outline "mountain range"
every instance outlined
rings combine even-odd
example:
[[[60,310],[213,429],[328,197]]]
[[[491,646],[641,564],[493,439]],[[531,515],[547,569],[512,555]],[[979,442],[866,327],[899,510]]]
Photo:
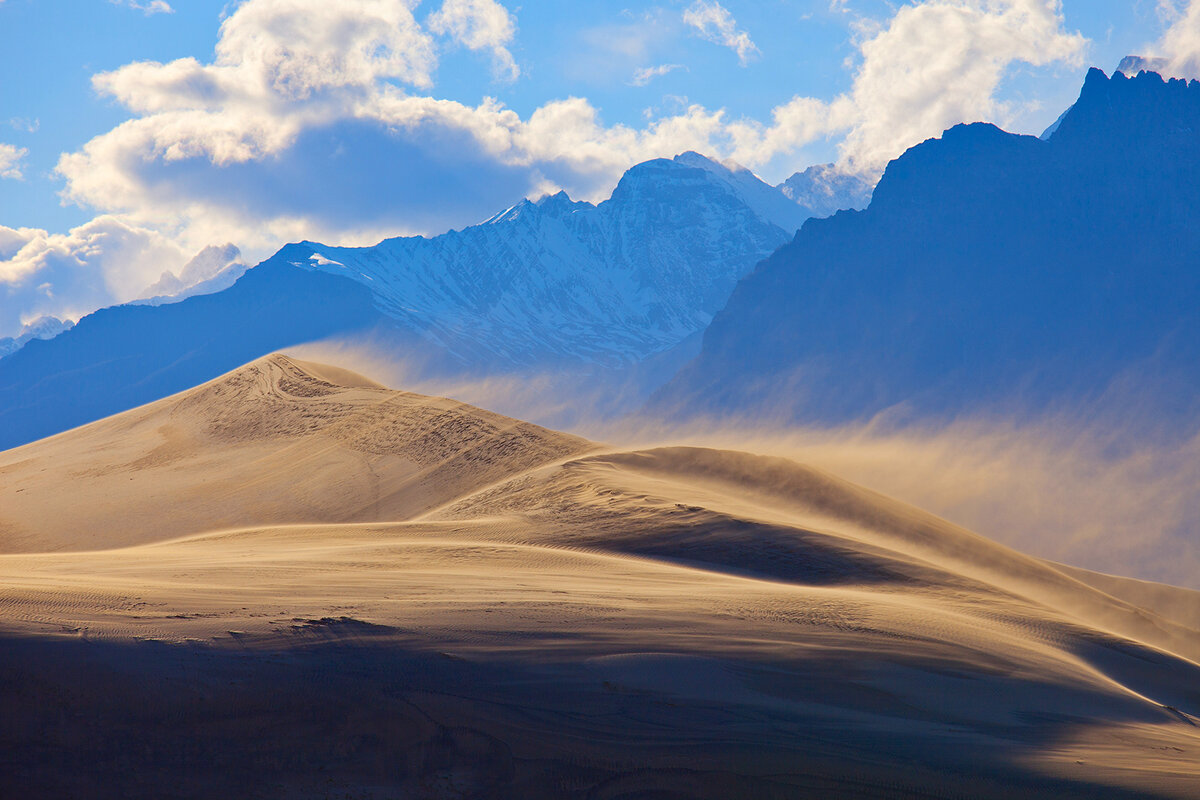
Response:
[[[183,297],[157,297],[88,314],[74,329],[49,341],[33,341],[0,361],[0,449],[21,444],[186,389],[267,352],[318,339],[370,339],[373,344],[433,375],[477,375],[539,370],[588,373],[596,385],[642,380],[653,389],[693,353],[700,333],[743,275],[790,236],[814,210],[801,202],[864,205],[871,185],[826,169],[794,176],[788,190],[767,185],[747,170],[687,153],[636,165],[625,174],[608,200],[597,205],[573,201],[563,193],[517,204],[481,224],[438,236],[388,239],[373,247],[347,248],[309,242],[288,245],[225,288],[244,268],[233,245],[206,249],[179,278],[167,273],[147,294],[184,287]]]
[[[655,396],[652,406],[663,414],[763,416],[828,423],[885,416],[900,420],[988,413],[1025,415],[1068,407],[1121,415],[1123,423],[1196,419],[1200,377],[1200,85],[1144,72],[1134,77],[1092,69],[1078,99],[1045,139],[1007,133],[987,123],[960,125],[907,151],[888,166],[867,208],[807,221],[795,237],[744,278],[704,334],[701,353]]]
[[[640,164],[626,172],[608,201],[593,205],[559,194],[520,203],[477,225],[431,238],[407,236],[356,249],[306,241],[286,246],[224,290],[152,307],[122,306],[96,312],[53,340],[32,340],[0,362],[0,447],[14,446],[188,388],[261,354],[315,339],[367,339],[421,376],[578,375],[626,411],[654,392],[648,410],[667,417],[734,416],[826,423],[884,417],[898,421],[986,414],[1043,414],[1067,407],[1120,416],[1124,425],[1197,419],[1200,411],[1200,156],[1193,144],[1200,125],[1200,85],[1143,71],[1133,78],[1092,69],[1075,104],[1041,137],[1015,135],[986,123],[962,124],[910,149],[888,166],[865,209],[818,218],[836,205],[864,205],[870,185],[826,167],[812,168],[773,188],[749,172],[690,153]],[[240,270],[236,251],[216,249],[196,271],[220,282]]]
[[[347,248],[304,242],[286,247],[268,261],[345,276],[368,286],[382,312],[468,368],[487,369],[589,363],[614,366],[634,362],[670,347],[703,328],[724,304],[738,279],[797,230],[807,216],[804,209],[745,170],[731,170],[697,154],[688,152],[673,159],[655,159],[629,169],[608,200],[598,205],[573,201],[563,192],[535,201],[525,200],[477,226],[433,238],[409,237],[386,240],[370,248]]]

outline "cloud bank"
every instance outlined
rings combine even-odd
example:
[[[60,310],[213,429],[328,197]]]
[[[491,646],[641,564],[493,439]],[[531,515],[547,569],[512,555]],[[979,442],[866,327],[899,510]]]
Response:
[[[180,255],[174,265],[160,264],[153,274],[178,270],[189,255],[210,244],[234,241],[252,262],[286,242],[305,238],[363,245],[394,234],[439,232],[477,222],[522,198],[562,189],[579,199],[605,199],[623,171],[641,160],[695,150],[757,168],[786,162],[802,169],[805,146],[839,137],[842,168],[873,175],[902,150],[960,121],[1006,116],[996,92],[1011,64],[1080,63],[1084,38],[1064,30],[1059,0],[932,0],[903,6],[887,20],[858,20],[852,88],[834,99],[795,97],[775,107],[767,120],[734,118],[725,111],[692,104],[648,119],[641,127],[605,124],[598,108],[583,96],[548,100],[524,117],[491,97],[473,104],[434,96],[439,58],[447,49],[462,48],[483,54],[495,80],[512,81],[522,74],[512,53],[518,30],[515,15],[494,0],[445,0],[419,21],[416,0],[245,0],[224,19],[211,61],[136,62],[93,77],[95,90],[129,110],[131,118],[58,159],[64,200],[97,210],[103,220],[170,241]],[[758,49],[723,6],[701,0],[682,12],[688,26],[749,59]],[[115,278],[108,259],[80,256],[75,262],[100,273],[86,284],[119,290],[144,278],[135,260],[128,280]],[[0,266],[0,275],[31,275],[28,261]],[[648,82],[673,64],[639,71],[633,82]],[[72,292],[46,275],[55,296],[65,303]],[[81,309],[99,295],[86,291],[70,301]]]

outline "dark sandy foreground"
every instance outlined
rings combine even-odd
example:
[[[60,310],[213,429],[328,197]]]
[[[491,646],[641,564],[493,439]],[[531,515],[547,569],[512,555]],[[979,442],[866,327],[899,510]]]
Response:
[[[697,697],[650,689],[635,677],[640,669],[656,670],[664,683],[736,676],[750,683],[779,684],[779,665],[756,669],[659,655],[605,671],[578,664],[551,664],[527,670],[461,659],[448,654],[417,654],[334,632],[356,623],[335,623],[294,635],[307,646],[258,651],[149,643],[127,645],[19,640],[4,641],[3,775],[0,790],[5,797],[393,797],[600,798],[639,797],[768,798],[815,797],[1147,797],[1095,783],[1096,778],[1133,777],[1069,758],[1096,756],[1067,744],[1077,733],[1073,721],[1049,714],[1005,725],[963,727],[950,709],[942,721],[847,717],[847,709],[821,705],[824,679],[839,683],[837,663],[804,665],[805,699],[745,704],[732,697]],[[1150,757],[1195,758],[1196,749],[1174,751],[1184,738],[1152,738],[1165,721],[1131,716],[1132,727],[1107,737],[1127,750],[1139,740]],[[1186,797],[1195,784],[1183,777],[1146,781],[1147,794]],[[855,704],[890,705],[893,713],[904,713],[895,699],[863,689]],[[1057,776],[1015,764],[1058,761]]]
[[[0,797],[601,798],[630,797],[1195,797],[1200,795],[1200,645],[1194,593],[1070,570],[1022,555],[907,506],[792,462],[694,447],[619,452],[445,400],[393,392],[341,372],[275,356],[184,394],[0,456],[0,780]]]

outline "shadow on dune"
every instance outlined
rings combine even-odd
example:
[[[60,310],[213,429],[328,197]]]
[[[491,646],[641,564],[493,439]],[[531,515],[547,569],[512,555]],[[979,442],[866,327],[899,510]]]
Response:
[[[837,663],[806,663],[803,674],[786,674],[786,665],[708,665],[703,660],[659,654],[617,665],[588,663],[500,664],[372,643],[353,620],[314,620],[297,626],[302,648],[265,640],[222,647],[19,638],[2,641],[1,794],[6,797],[101,797],[524,798],[618,798],[975,797],[1133,798],[1155,795],[1039,775],[1015,766],[1025,752],[1048,747],[1071,730],[1071,718],[1051,715],[965,729],[954,722],[954,708],[941,720],[855,684],[855,674]],[[687,701],[647,685],[701,683],[713,669],[736,676],[742,688]],[[1145,721],[1132,704],[1121,711],[1106,698],[1080,693],[1078,702],[1103,704],[1116,721]],[[872,724],[838,718],[838,704],[875,708]],[[740,694],[750,691],[778,702],[746,704]]]

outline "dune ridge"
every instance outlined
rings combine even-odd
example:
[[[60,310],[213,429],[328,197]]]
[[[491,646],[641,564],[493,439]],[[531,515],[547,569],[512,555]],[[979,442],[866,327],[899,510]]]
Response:
[[[0,520],[0,552],[108,548],[251,524],[402,520],[449,500],[470,488],[594,446],[586,441],[449,400],[393,391],[348,370],[303,362],[276,353],[191,390],[29,445],[0,453],[0,475],[8,492]],[[71,492],[60,491],[63,480],[71,481]]]
[[[93,777],[111,738],[157,753],[174,738],[163,720],[185,720],[217,735],[200,737],[211,767],[163,761],[140,781],[169,781],[177,796],[207,796],[233,779],[246,796],[268,796],[278,784],[313,790],[303,759],[319,759],[328,796],[636,797],[657,791],[672,797],[1013,797],[1191,797],[1200,783],[1200,593],[1098,575],[1026,556],[890,498],[788,460],[693,446],[619,451],[448,400],[393,391],[343,370],[274,355],[174,397],[0,455],[0,630],[4,701],[14,714],[0,728],[5,751],[20,754],[0,788]],[[255,708],[253,722],[233,729],[220,721],[243,706]],[[56,714],[64,696],[86,721]]]

